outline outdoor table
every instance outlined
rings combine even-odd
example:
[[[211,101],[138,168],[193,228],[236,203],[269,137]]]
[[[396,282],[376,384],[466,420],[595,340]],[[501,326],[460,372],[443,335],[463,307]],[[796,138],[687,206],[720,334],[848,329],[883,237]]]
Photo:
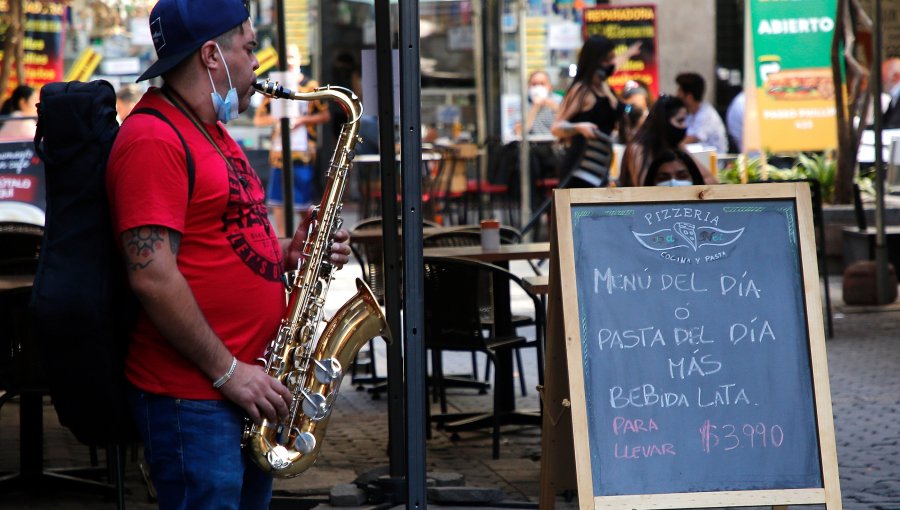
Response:
[[[501,244],[499,250],[483,250],[481,246],[467,246],[424,248],[423,256],[435,256],[463,258],[493,263],[508,269],[508,261],[520,260],[547,259],[550,253],[550,242],[534,242],[532,243],[523,243]]]
[[[523,277],[523,281],[525,288],[538,295],[543,299],[545,295],[549,293],[549,275],[536,275],[534,276]]]
[[[383,231],[380,225],[373,228],[364,228],[355,230],[351,232],[351,242],[363,244],[381,244],[383,241]],[[460,228],[461,227],[456,226],[452,227],[425,227],[423,230],[423,236],[427,236],[434,233]]]

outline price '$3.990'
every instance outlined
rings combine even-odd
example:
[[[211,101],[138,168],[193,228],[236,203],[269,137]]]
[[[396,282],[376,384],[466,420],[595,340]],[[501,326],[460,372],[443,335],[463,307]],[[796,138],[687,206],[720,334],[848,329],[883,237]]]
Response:
[[[780,424],[768,425],[764,423],[726,424],[713,424],[707,419],[699,429],[701,440],[702,448],[705,453],[710,453],[715,450],[729,451],[741,448],[780,448],[784,441],[784,433]]]

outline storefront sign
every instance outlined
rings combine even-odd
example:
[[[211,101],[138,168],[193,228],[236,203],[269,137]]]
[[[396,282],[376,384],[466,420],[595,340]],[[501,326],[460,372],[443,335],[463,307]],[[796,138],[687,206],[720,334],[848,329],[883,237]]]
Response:
[[[140,60],[136,57],[126,57],[124,58],[119,58],[107,59],[102,62],[101,67],[103,74],[108,75],[138,75],[141,73]]]
[[[24,5],[26,12],[24,46],[25,83],[33,87],[38,88],[47,83],[61,80],[63,75],[63,36],[66,5],[63,1],[46,1],[25,1]],[[12,75],[4,95],[8,95],[18,84],[15,64],[12,68]],[[6,0],[0,0],[0,13],[8,13],[10,6]],[[5,33],[0,33],[0,47],[1,49],[5,38]],[[0,61],[7,57],[0,52]]]
[[[789,2],[772,0],[752,0],[750,4],[753,57],[756,79],[755,83],[761,148],[773,152],[821,150],[837,147],[837,134],[835,96],[830,57],[837,5],[837,0],[793,0]]]
[[[582,27],[574,22],[562,21],[548,24],[547,26],[546,45],[547,49],[554,50],[578,50],[582,45]]]
[[[43,164],[35,154],[33,141],[0,142],[0,203],[7,201],[19,202],[33,205],[43,210],[45,206],[44,179],[44,169]]]
[[[629,80],[639,81],[648,86],[654,98],[659,95],[659,79],[657,53],[656,5],[630,5],[628,6],[604,6],[586,9],[583,14],[585,38],[595,35],[605,36],[616,44],[616,54],[622,54],[634,43],[640,42],[640,53],[620,68],[609,78],[609,82],[614,90],[620,93]]]

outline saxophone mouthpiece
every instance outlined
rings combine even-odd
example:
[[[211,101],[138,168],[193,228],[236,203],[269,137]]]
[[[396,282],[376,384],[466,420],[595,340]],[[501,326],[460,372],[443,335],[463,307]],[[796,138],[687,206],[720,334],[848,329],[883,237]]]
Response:
[[[264,82],[257,82],[253,84],[253,88],[262,93],[270,97],[288,99],[292,96],[292,91],[283,87],[277,82],[271,82],[269,79]]]

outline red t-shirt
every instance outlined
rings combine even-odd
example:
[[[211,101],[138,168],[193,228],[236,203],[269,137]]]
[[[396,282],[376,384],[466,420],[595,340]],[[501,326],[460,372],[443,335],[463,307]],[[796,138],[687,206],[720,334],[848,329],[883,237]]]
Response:
[[[219,123],[206,125],[207,130],[221,150],[233,163],[234,172],[197,127],[177,109],[162,98],[157,89],[141,98],[135,109],[147,107],[159,110],[175,125],[189,146],[195,167],[194,191],[189,202],[186,159],[182,143],[169,125],[153,116],[144,114],[132,115],[123,123],[110,155],[106,180],[116,234],[145,225],[163,226],[182,233],[177,263],[208,323],[231,352],[241,361],[250,362],[263,355],[268,341],[273,337],[285,306],[284,292],[280,279],[283,269],[282,255],[276,235],[268,220],[264,199],[264,187],[240,148]],[[126,362],[126,376],[136,387],[152,393],[191,399],[222,399],[204,373],[178,353],[142,312],[133,333]]]

